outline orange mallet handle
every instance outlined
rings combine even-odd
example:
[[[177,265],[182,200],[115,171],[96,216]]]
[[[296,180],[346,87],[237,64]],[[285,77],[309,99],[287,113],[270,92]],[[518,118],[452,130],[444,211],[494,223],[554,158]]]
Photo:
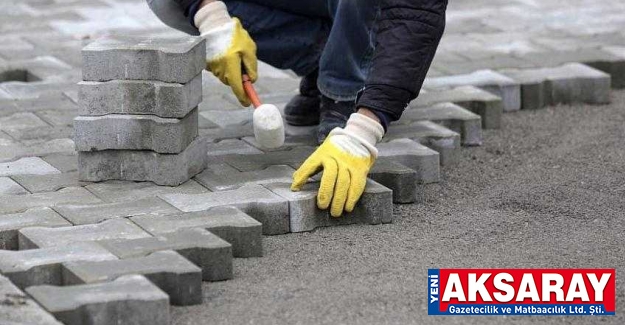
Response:
[[[262,105],[261,104],[257,93],[251,81],[251,80],[247,74],[243,74],[242,77],[243,83],[243,87],[247,95],[255,108],[257,108]]]

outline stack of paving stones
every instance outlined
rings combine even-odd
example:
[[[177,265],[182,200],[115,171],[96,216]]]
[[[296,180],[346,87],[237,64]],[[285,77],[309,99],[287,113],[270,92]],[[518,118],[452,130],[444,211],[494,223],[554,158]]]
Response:
[[[202,99],[202,72],[205,66],[205,40],[197,37],[166,38],[124,37],[103,37],[83,48],[83,81],[79,85],[79,104],[83,110],[81,115],[74,119],[75,143],[78,154],[79,179],[83,181],[123,180],[150,181],[160,185],[178,186],[206,168],[206,147],[203,139],[198,136],[198,105]]]

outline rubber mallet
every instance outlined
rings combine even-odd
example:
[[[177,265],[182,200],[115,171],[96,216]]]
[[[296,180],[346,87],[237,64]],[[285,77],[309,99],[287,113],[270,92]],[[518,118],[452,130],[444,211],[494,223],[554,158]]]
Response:
[[[247,74],[243,74],[243,86],[248,97],[255,108],[253,115],[253,128],[256,140],[259,145],[264,148],[272,149],[281,147],[284,143],[285,139],[285,131],[282,117],[280,112],[275,105],[261,103],[249,77]]]

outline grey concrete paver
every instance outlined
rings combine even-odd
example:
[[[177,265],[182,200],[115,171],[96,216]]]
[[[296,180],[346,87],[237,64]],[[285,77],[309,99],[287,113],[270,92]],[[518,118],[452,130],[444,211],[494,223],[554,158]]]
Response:
[[[610,75],[582,64],[576,63],[570,63],[552,68],[545,68],[526,70],[503,70],[501,73],[515,80],[521,84],[522,101],[523,109],[533,109],[542,108],[546,106],[579,102],[591,104],[605,104],[609,102],[611,78]]]
[[[154,197],[160,194],[178,193],[189,194],[196,194],[205,193],[210,191],[194,180],[190,180],[176,187],[164,186],[159,186],[149,182],[112,181],[108,181],[88,184],[85,188],[102,200],[113,203],[131,202],[147,198]]]
[[[125,275],[139,274],[144,276],[170,296],[170,304],[180,306],[196,305],[202,303],[202,270],[181,255],[173,251],[160,251],[146,256],[119,260],[85,261],[67,262],[63,264],[63,279],[65,285],[75,285],[108,282]]]
[[[428,120],[420,120],[422,121],[413,122],[409,124],[392,125],[387,132],[382,141],[387,142],[398,139],[408,139],[413,140],[430,148],[439,153],[440,162],[442,166],[450,166],[457,163],[459,152],[461,145],[461,138],[460,134],[450,130],[441,125]]]
[[[26,249],[43,248],[64,246],[72,243],[89,242],[111,239],[132,239],[149,237],[151,236],[133,223],[126,219],[115,219],[102,222],[98,224],[56,228],[42,227],[35,227],[23,228],[19,230],[19,249],[22,250]]]
[[[144,277],[140,275],[126,275],[111,282],[62,287],[45,285],[30,287],[25,291],[35,300],[58,319],[67,325],[77,325],[90,324],[94,325],[125,324],[142,324],[165,325],[170,324],[169,303],[168,295]]]
[[[135,80],[154,80],[184,84],[196,77],[206,67],[205,56],[205,41],[201,38],[197,37],[154,39],[147,37],[115,36],[99,39],[83,48],[83,81]]]
[[[7,277],[0,275],[0,301],[4,301],[0,306],[0,323],[11,325],[27,324],[48,325],[62,325],[55,318],[11,282]]]
[[[207,210],[214,207],[225,206],[235,206],[259,221],[263,226],[263,234],[270,235],[284,234],[289,232],[289,220],[288,201],[273,193],[260,185],[246,185],[234,190],[230,190],[200,194],[163,194],[158,196],[181,211],[188,212]]]
[[[18,250],[18,232],[21,228],[37,226],[44,227],[67,227],[72,225],[69,221],[65,219],[60,215],[50,208],[45,207],[43,208],[32,208],[20,213],[6,214],[0,216],[0,250]]]
[[[15,182],[15,181],[8,177],[0,177],[0,195],[11,195],[28,194],[29,192],[19,184]]]
[[[13,195],[4,195],[0,196],[0,213],[4,214],[9,213],[21,212],[27,209],[41,207],[50,207],[63,204],[69,204],[73,203],[80,204],[90,204],[102,202],[102,201],[83,188],[79,187],[68,187],[55,192],[48,192],[29,194],[25,194],[20,196],[19,200],[15,200]]]
[[[151,115],[112,114],[100,116],[78,116],[74,120],[76,150],[81,151],[126,150],[148,150],[160,153],[176,154],[185,150],[198,135],[198,121],[197,109],[195,109],[181,119],[173,118],[163,118]]]
[[[130,259],[143,257],[161,251],[174,250],[201,268],[202,272],[200,279],[206,281],[219,281],[231,279],[233,275],[233,245],[204,228],[181,228],[177,230],[160,234],[154,237],[150,237],[126,240],[122,239],[100,241],[97,243],[122,259]],[[149,224],[149,217],[135,217],[133,221],[142,220]]]
[[[458,133],[462,136],[462,144],[466,146],[482,145],[482,122],[480,116],[458,105],[451,103],[441,103],[428,106],[405,110],[398,122],[429,120],[443,125]]]
[[[26,145],[43,142],[56,139],[73,139],[74,131],[72,127],[64,126],[49,126],[34,127],[30,127],[13,130],[5,130],[5,132],[17,140]]]
[[[400,163],[396,162],[391,159],[379,158],[369,172],[369,178],[393,191],[393,203],[411,203],[420,202],[419,200],[423,195],[422,188],[419,184],[416,171]]]
[[[416,171],[418,181],[425,184],[438,182],[440,177],[440,158],[438,152],[428,148],[410,139],[397,139],[384,143],[378,144],[379,156],[396,161]]]
[[[39,175],[54,174],[60,174],[61,172],[45,161],[40,158],[36,157],[29,157],[25,158],[22,158],[12,162],[4,163],[0,163],[0,176],[9,176],[14,175],[33,174]]]
[[[203,138],[198,137],[183,151],[179,154],[160,154],[149,151],[117,150],[86,152],[79,152],[78,158],[79,172],[79,179],[83,181],[93,181],[116,180],[120,179],[136,181],[150,181],[159,185],[176,186],[185,182],[203,170],[206,165],[206,144]]]
[[[16,182],[31,193],[52,192],[69,187],[79,187],[89,184],[78,181],[78,172],[70,172],[68,173],[41,175],[15,175],[10,177]]]
[[[63,173],[74,172],[78,170],[78,160],[76,152],[69,153],[55,153],[46,155],[40,158],[48,164]]]
[[[435,91],[422,91],[420,96],[412,102],[409,107],[427,107],[442,103],[451,102],[465,108],[478,115],[482,118],[482,127],[486,129],[496,129],[500,127],[500,122],[503,111],[503,103],[501,98],[486,91],[473,86],[462,86],[451,89]]]
[[[57,139],[41,142],[36,142],[29,144],[17,144],[6,146],[0,152],[0,162],[8,162],[17,160],[17,159],[25,157],[32,158],[32,156],[42,156],[57,153],[73,153],[75,145],[72,139],[65,138],[63,139]]]
[[[0,272],[11,279],[14,284],[23,289],[35,285],[49,284],[52,285],[63,285],[62,267],[62,263],[73,261],[93,261],[116,260],[117,257],[98,245],[93,243],[72,243],[72,244],[54,247],[16,251],[0,251]]]
[[[232,245],[233,257],[260,257],[263,255],[262,234],[262,229],[263,225],[242,211],[232,206],[223,206],[201,211],[181,213],[165,216],[142,216],[132,217],[131,220],[137,224],[143,229],[155,236],[179,231],[184,229],[195,228],[205,229],[215,234]]]
[[[49,125],[34,114],[29,112],[25,112],[23,113],[17,113],[4,117],[0,117],[0,130],[6,131],[10,131],[17,130],[25,128],[38,127],[47,126]]]
[[[249,144],[245,141],[238,139],[224,139],[217,142],[207,142],[207,150],[208,156],[221,156],[231,154],[237,154],[241,155],[250,154],[262,154],[263,152]]]
[[[514,80],[496,72],[491,70],[480,70],[466,74],[462,74],[451,76],[440,77],[428,79],[424,82],[425,89],[442,89],[470,85],[478,87],[488,91],[502,98],[504,111],[515,111],[521,108],[520,86]]]
[[[195,78],[185,84],[157,82],[153,81],[139,81],[115,80],[104,82],[83,81],[79,83],[78,101],[81,105],[81,114],[95,116],[110,114],[150,114],[165,118],[183,118],[202,101],[201,83],[202,84],[201,74],[198,74]]]
[[[263,185],[273,192],[283,197],[289,201],[290,225],[291,232],[298,232],[311,231],[319,227],[323,227],[361,223],[373,225],[383,223],[389,223],[393,221],[392,212],[392,191],[389,189],[371,180],[368,179],[363,195],[352,212],[346,213],[342,216],[337,218],[330,216],[328,210],[321,210],[316,206],[319,183],[317,182],[308,184],[300,191],[296,192],[290,191],[290,183],[275,183]]]
[[[278,165],[273,165],[261,170],[246,172],[240,172],[237,170],[208,168],[203,172],[195,176],[195,180],[212,191],[232,190],[247,185],[258,184],[262,185],[265,184],[281,182],[290,182],[295,169],[288,166]]]
[[[178,212],[178,210],[157,197],[146,197],[148,198],[138,199],[131,201],[125,201],[109,203],[87,204],[77,205],[79,204],[65,204],[54,207],[55,211],[62,215],[66,219],[70,221],[73,225],[81,225],[96,224],[106,220],[124,218],[142,215],[163,215]]]
[[[243,109],[217,110],[209,110],[201,112],[200,115],[206,118],[217,125],[221,128],[227,128],[231,126],[238,126],[248,124],[252,122],[253,114],[253,108],[245,108]]]
[[[289,150],[271,152],[254,155],[246,155],[236,154],[219,157],[219,161],[224,162],[243,172],[266,169],[267,167],[275,165],[287,165],[297,169],[313,152],[317,148],[313,147],[296,147]]]

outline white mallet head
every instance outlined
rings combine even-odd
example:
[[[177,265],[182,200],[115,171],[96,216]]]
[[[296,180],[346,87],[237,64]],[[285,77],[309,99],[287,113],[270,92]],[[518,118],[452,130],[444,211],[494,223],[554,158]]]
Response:
[[[280,112],[276,106],[269,104],[262,104],[254,110],[253,119],[253,126],[256,142],[264,148],[272,149],[281,147],[284,143],[285,139],[285,131],[282,117]]]

